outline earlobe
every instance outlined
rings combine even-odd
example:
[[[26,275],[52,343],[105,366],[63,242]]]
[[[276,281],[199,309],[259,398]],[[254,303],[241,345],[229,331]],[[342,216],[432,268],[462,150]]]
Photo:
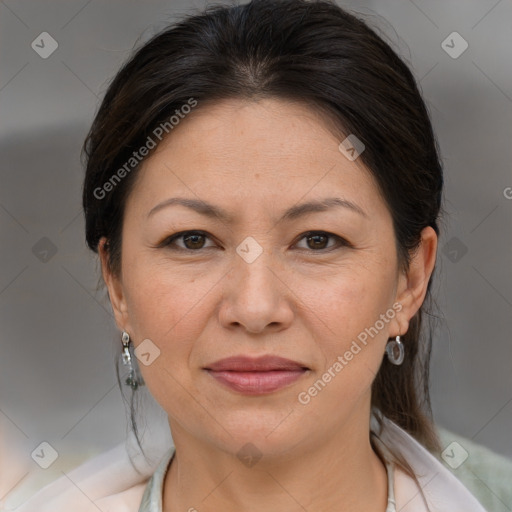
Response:
[[[108,246],[106,237],[102,237],[99,242],[98,247],[98,252],[100,259],[102,276],[107,288],[109,297],[114,314],[116,323],[119,329],[122,330],[127,329],[128,319],[127,309],[121,282],[118,277],[113,274],[108,264]]]
[[[412,254],[408,272],[400,275],[397,296],[397,300],[402,306],[400,326],[403,331],[399,334],[403,335],[407,332],[410,320],[417,312],[423,304],[427,291],[429,281],[435,266],[437,251],[437,244],[438,240],[437,235],[432,227],[428,226],[423,229],[421,234],[422,240],[416,251]]]

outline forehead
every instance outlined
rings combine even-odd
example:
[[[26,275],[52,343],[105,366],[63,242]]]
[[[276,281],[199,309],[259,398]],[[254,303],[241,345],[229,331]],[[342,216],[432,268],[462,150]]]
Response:
[[[361,207],[378,212],[383,206],[375,180],[359,159],[350,162],[338,149],[344,135],[333,123],[320,112],[304,104],[276,99],[253,101],[230,99],[198,106],[175,127],[143,164],[138,179],[139,190],[146,199],[155,202],[162,200],[172,191],[179,191],[198,198],[217,197],[224,202],[238,201],[245,203],[258,199],[275,204],[316,198],[337,193],[359,203]]]

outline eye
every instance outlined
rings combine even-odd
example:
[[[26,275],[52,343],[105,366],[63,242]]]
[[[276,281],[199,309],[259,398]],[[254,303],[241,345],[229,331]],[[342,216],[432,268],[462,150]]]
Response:
[[[304,249],[312,249],[313,251],[330,250],[337,247],[344,246],[352,246],[346,240],[337,235],[330,233],[319,231],[313,231],[305,233],[301,238],[300,241],[305,240],[307,247]],[[329,246],[328,244],[329,240],[335,242]],[[301,247],[302,250],[304,247]]]
[[[171,249],[193,251],[212,247],[215,245],[207,246],[204,245],[205,240],[210,238],[203,232],[201,231],[186,231],[177,233],[168,237],[159,244],[158,245],[159,248],[163,247],[167,247]],[[184,245],[177,245],[175,242],[182,239]]]
[[[212,240],[205,232],[196,230],[180,232],[170,236],[165,239],[156,246],[160,248],[166,247],[172,250],[195,251],[215,247],[215,244],[205,245],[205,240]],[[315,252],[328,251],[343,246],[352,247],[351,244],[341,237],[331,233],[320,231],[311,231],[302,235],[299,241],[305,240],[306,247],[298,247],[301,249],[311,250]],[[181,245],[176,242],[182,241]],[[334,242],[329,245],[330,241]]]

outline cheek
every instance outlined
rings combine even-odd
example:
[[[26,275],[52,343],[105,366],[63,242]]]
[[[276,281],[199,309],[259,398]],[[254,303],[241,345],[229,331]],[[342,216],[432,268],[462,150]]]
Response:
[[[198,394],[189,367],[190,356],[195,340],[199,338],[204,327],[201,322],[207,315],[204,304],[194,283],[181,281],[175,274],[169,277],[169,273],[150,269],[146,266],[131,273],[127,287],[127,304],[130,315],[130,323],[134,332],[134,347],[147,339],[151,340],[158,355],[150,365],[138,364],[149,392],[165,411],[184,410],[190,405],[190,395],[184,389],[193,394]]]
[[[319,325],[323,326],[324,337],[322,339],[323,346],[330,351],[342,349],[362,332],[374,325],[377,320],[389,309],[393,294],[393,282],[383,272],[352,268],[349,272],[344,272],[334,276],[327,282],[315,284],[310,281],[307,286],[303,282],[302,287],[298,293],[310,312],[313,322],[315,317]]]
[[[213,299],[222,274],[207,272],[193,271],[192,267],[184,265],[183,269],[152,260],[141,255],[131,260],[130,271],[126,273],[125,285],[130,324],[134,332],[133,338],[135,347],[143,340],[150,339],[159,350],[159,357],[149,366],[139,365],[149,390],[156,400],[167,410],[175,409],[177,401],[184,397],[183,407],[187,404],[185,389],[190,393],[200,395],[196,387],[195,376],[191,371],[197,363],[192,357],[198,352],[197,340],[202,339],[208,323],[214,313]]]
[[[142,255],[138,258],[133,260],[126,278],[125,284],[128,309],[132,327],[137,333],[139,338],[152,337],[160,343],[170,343],[182,339],[181,332],[186,327],[188,333],[195,329],[199,332],[201,327],[197,321],[198,313],[204,309],[203,300],[213,285],[212,277],[205,279],[196,273],[192,275],[190,269],[181,270],[176,266],[171,266]],[[190,317],[194,317],[194,321],[189,321]]]
[[[316,369],[315,381],[322,380],[329,383],[324,388],[322,382],[316,385],[322,396],[317,402],[319,412],[335,403],[340,405],[337,410],[340,415],[358,401],[361,396],[368,392],[382,362],[390,324],[396,312],[392,309],[393,293],[392,272],[377,265],[370,267],[352,267],[349,272],[337,274],[323,286],[313,286],[311,282],[298,293],[308,307],[304,314],[308,316],[317,347],[322,354],[322,360]]]

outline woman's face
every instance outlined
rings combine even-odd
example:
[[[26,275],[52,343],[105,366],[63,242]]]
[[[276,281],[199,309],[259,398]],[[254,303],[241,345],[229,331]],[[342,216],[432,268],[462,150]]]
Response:
[[[104,249],[100,253],[118,326],[131,334],[148,389],[166,411],[176,443],[182,435],[235,454],[248,442],[265,454],[282,453],[302,443],[303,449],[350,431],[367,433],[371,385],[378,371],[388,338],[407,332],[408,322],[422,303],[435,256],[435,232],[429,227],[423,232],[430,237],[430,252],[420,252],[409,276],[399,272],[392,219],[373,179],[358,159],[351,161],[339,150],[340,142],[316,112],[295,103],[267,99],[257,102],[227,100],[201,109],[201,105],[178,125],[145,162],[126,205],[122,236],[122,272],[118,279],[106,271]],[[264,355],[279,356],[299,364],[284,371],[214,373],[209,369],[216,361],[233,356],[259,357]],[[172,197],[189,200],[190,206],[169,202]],[[176,238],[170,241],[172,235],[189,231],[201,231]]]

